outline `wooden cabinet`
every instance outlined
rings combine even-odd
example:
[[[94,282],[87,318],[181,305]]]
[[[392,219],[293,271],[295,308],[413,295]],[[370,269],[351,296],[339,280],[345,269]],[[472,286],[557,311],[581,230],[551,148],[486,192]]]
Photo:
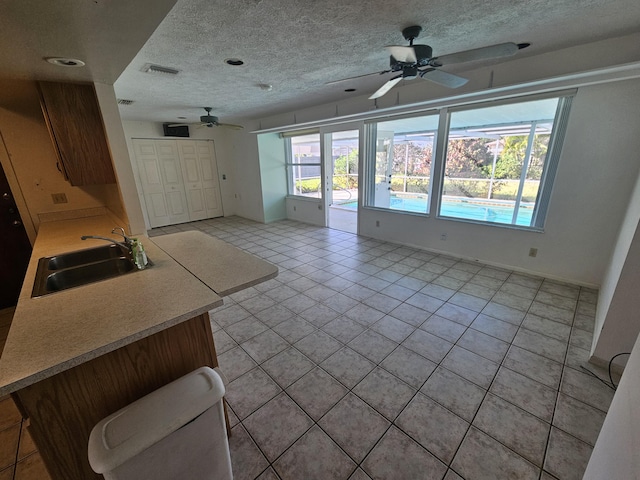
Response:
[[[58,155],[59,167],[67,180],[74,186],[116,183],[116,178],[100,110],[93,85],[49,82],[39,82],[42,110],[56,150]]]

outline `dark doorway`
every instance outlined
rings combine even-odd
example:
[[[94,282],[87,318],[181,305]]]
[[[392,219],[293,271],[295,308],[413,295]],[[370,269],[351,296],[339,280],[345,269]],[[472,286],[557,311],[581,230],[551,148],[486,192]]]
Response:
[[[11,191],[3,168],[0,165],[0,309],[16,305],[31,254],[32,248]]]

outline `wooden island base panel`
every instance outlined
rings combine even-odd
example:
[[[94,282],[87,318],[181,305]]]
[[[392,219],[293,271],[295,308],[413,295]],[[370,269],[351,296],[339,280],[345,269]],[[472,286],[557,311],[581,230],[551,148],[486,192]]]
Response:
[[[200,232],[186,232],[143,240],[147,253],[154,263],[153,267],[134,273],[37,298],[30,297],[39,258],[89,247],[79,237],[85,234],[107,234],[114,226],[113,217],[106,215],[45,223],[41,225],[0,363],[0,395],[10,393],[24,418],[28,420],[28,428],[52,480],[83,480],[104,478],[92,471],[88,461],[88,440],[91,431],[99,421],[131,403],[202,366],[218,367],[210,320],[208,311],[223,304],[221,297],[273,278],[279,273],[277,267],[243,251]]]
[[[136,400],[202,366],[218,367],[208,313],[204,314],[77,366],[13,393],[13,397],[24,418],[29,418],[29,431],[53,480],[75,480],[102,479],[103,475],[95,474],[88,463],[87,448],[90,432],[99,421]]]

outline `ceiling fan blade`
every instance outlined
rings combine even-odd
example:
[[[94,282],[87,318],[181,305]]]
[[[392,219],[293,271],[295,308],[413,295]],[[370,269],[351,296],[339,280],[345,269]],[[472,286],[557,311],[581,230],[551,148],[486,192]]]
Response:
[[[402,80],[402,74],[391,79],[384,84],[373,94],[368,99],[376,99],[381,97],[384,95],[399,82]]]
[[[244,127],[240,125],[231,124],[221,123],[217,123],[214,125],[221,127],[229,128],[231,129],[240,130],[244,129]]]
[[[383,74],[391,72],[391,70],[385,70],[380,72],[376,72],[360,75],[346,78],[329,82],[326,82],[325,85],[330,85],[339,83],[352,80],[370,76],[377,75],[383,75]]]
[[[417,59],[414,48],[410,46],[386,46],[386,48],[389,52],[397,61],[405,63],[416,63]]]
[[[464,51],[433,58],[429,63],[433,66],[441,66],[459,63],[505,57],[514,55],[519,49],[518,45],[509,41],[508,43],[498,44]]]
[[[435,69],[431,69],[420,73],[420,76],[425,79],[444,86],[451,88],[457,88],[462,86],[468,82],[468,79],[446,72],[439,70]]]

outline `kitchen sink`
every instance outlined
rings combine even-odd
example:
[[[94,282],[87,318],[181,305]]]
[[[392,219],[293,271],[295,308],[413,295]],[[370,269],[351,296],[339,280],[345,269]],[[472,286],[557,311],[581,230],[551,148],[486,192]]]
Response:
[[[47,266],[48,270],[56,270],[74,267],[100,261],[129,256],[129,251],[120,245],[112,244],[99,247],[75,251],[46,258],[49,260]]]
[[[70,252],[49,257],[44,257],[39,259],[33,290],[32,297],[41,296],[115,277],[135,272],[137,269],[128,250],[123,246],[112,244],[89,249]]]

